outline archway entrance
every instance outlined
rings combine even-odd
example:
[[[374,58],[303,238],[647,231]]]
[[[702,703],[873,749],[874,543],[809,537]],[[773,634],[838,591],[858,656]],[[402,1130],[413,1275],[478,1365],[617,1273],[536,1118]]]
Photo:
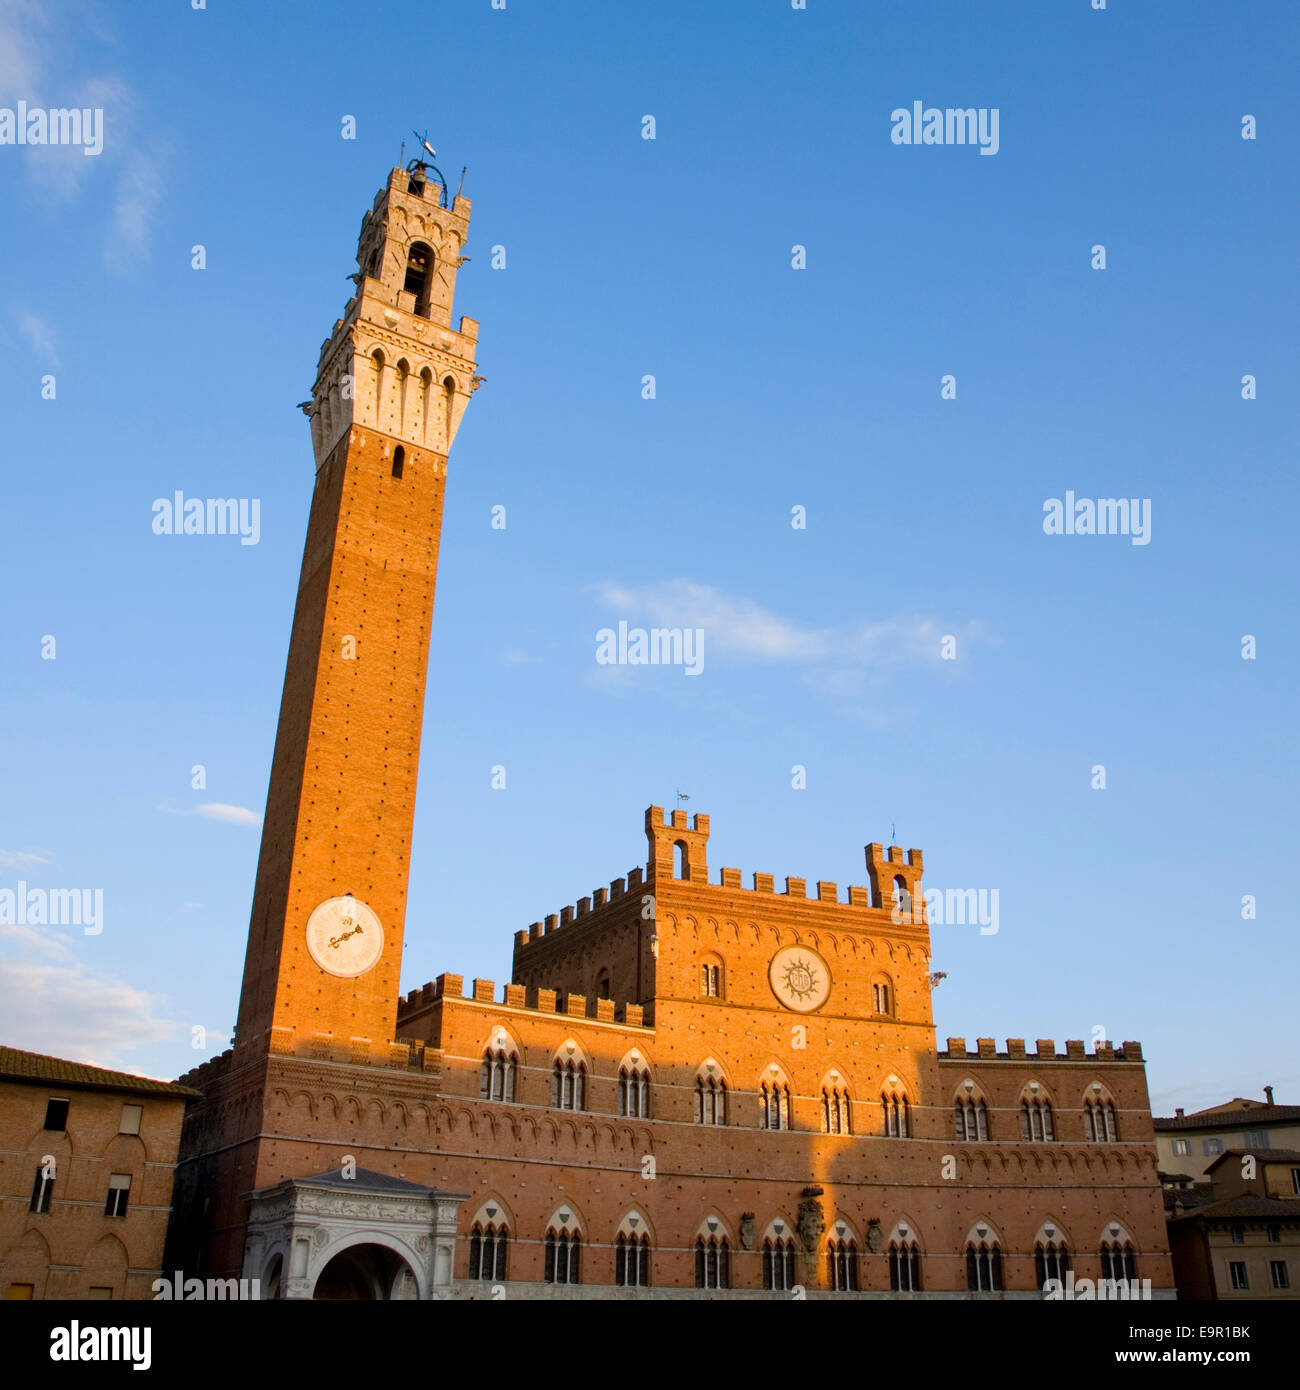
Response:
[[[406,1261],[392,1250],[376,1244],[357,1244],[339,1252],[326,1265],[317,1279],[312,1295],[314,1300],[410,1300],[419,1297],[415,1275]]]

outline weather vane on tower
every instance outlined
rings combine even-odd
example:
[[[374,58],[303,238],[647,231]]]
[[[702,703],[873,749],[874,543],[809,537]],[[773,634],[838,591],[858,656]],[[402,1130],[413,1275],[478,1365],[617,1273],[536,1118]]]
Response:
[[[407,166],[407,171],[413,173],[417,170],[431,169],[438,179],[442,190],[441,206],[448,207],[450,202],[447,182],[438,166],[430,161],[438,154],[427,137],[427,131],[423,136],[413,129],[412,133],[421,146],[423,151],[430,157],[426,160],[422,155],[417,155]],[[464,171],[462,171],[462,188],[464,177]]]

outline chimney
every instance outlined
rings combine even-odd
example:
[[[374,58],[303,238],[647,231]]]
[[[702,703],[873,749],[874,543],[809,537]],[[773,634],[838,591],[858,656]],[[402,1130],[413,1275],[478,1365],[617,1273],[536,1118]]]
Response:
[[[1263,1088],[1266,1099],[1266,1103],[1271,1106],[1274,1104],[1273,1086],[1267,1085]]]
[[[1177,1107],[1175,1112],[1176,1118],[1182,1118],[1184,1115],[1184,1107]]]

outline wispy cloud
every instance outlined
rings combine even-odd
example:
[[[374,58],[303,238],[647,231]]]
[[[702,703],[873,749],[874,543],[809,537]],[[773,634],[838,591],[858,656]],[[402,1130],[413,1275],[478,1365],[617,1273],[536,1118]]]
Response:
[[[975,621],[955,626],[924,616],[901,616],[838,627],[808,625],[776,614],[751,599],[729,595],[712,587],[682,577],[650,586],[630,587],[609,581],[597,587],[604,604],[631,622],[644,622],[658,626],[702,628],[711,659],[721,652],[740,659],[783,663],[817,669],[828,685],[869,668],[877,670],[910,665],[941,665],[943,637],[957,636],[959,651],[984,638],[983,626]]]
[[[118,183],[107,240],[104,250],[104,263],[119,274],[147,257],[151,230],[164,188],[158,161],[142,151],[129,158]]]
[[[52,862],[53,856],[43,851],[28,851],[6,850],[0,849],[0,868],[19,869],[27,869],[35,866]]]
[[[69,55],[78,55],[79,46],[51,28],[52,8],[43,0],[0,0],[0,104],[12,106],[22,99],[31,108],[77,108],[103,111],[103,154],[90,158],[78,144],[30,145],[9,154],[11,159],[19,157],[43,204],[79,198],[106,212],[102,253],[105,266],[118,274],[129,270],[147,257],[151,231],[161,201],[166,153],[165,142],[143,133],[138,97],[128,83],[114,74],[89,75],[71,70]],[[111,45],[114,36],[90,21],[97,17],[92,10],[63,18],[63,26]],[[101,196],[89,201],[83,185],[97,184]]]
[[[204,818],[230,824],[256,826],[261,824],[262,816],[257,812],[248,808],[222,803],[206,803],[196,808],[196,813]]]
[[[31,351],[43,364],[58,366],[57,340],[54,331],[46,321],[36,314],[29,311],[20,311],[15,314],[16,323],[19,331],[26,340]]]
[[[40,87],[45,67],[43,59],[44,29],[49,17],[48,7],[43,0],[0,0],[0,102],[11,106],[17,98],[29,97]]]
[[[0,1015],[4,1020],[4,1041],[9,1045],[92,1064],[122,1069],[131,1064],[128,1054],[136,1048],[175,1036],[178,1024],[158,1016],[161,999],[108,974],[88,969],[71,948],[69,939],[56,932],[23,926],[0,926]]]

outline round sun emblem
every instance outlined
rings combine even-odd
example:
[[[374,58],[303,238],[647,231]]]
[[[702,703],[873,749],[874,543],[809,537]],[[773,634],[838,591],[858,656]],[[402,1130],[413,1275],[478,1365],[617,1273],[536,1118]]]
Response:
[[[777,998],[786,1007],[797,1012],[809,1012],[822,1006],[828,997],[831,983],[830,973],[825,961],[817,952],[805,946],[790,946],[777,952],[769,965],[769,982]]]
[[[785,968],[785,982],[787,990],[790,994],[802,998],[808,997],[813,994],[817,979],[816,969],[805,959],[791,961]]]

